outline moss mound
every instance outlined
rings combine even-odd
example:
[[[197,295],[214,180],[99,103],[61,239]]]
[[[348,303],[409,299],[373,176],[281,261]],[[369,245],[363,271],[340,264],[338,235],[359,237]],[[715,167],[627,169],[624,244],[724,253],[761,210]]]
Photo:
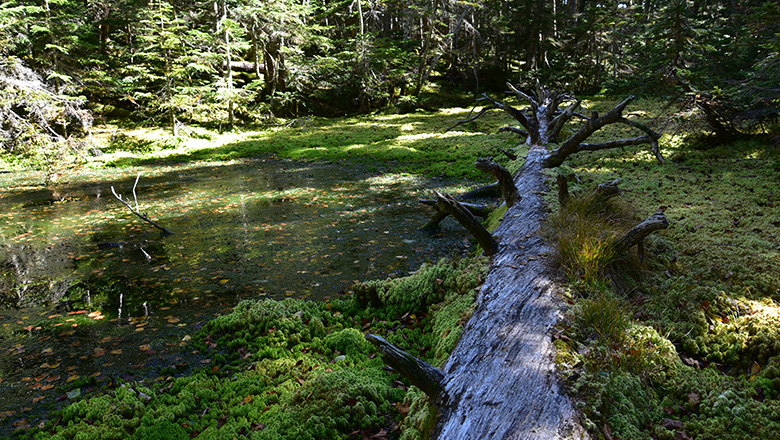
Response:
[[[354,296],[326,303],[291,299],[283,301],[268,300],[240,302],[230,314],[218,317],[206,324],[193,339],[204,357],[204,367],[189,376],[161,378],[149,386],[139,382],[125,383],[105,390],[102,395],[78,401],[63,409],[55,419],[20,436],[38,439],[117,439],[186,438],[209,439],[241,438],[258,439],[340,439],[369,437],[383,431],[405,438],[421,438],[432,426],[434,410],[424,395],[384,370],[384,363],[364,337],[364,331],[378,334],[432,363],[441,364],[451,352],[473,307],[475,291],[487,271],[487,260],[474,258],[428,265],[412,276],[384,282],[388,294],[377,295],[377,302],[366,304]],[[409,301],[401,295],[399,286],[414,286],[414,300]],[[363,288],[371,282],[355,285],[356,290]]]

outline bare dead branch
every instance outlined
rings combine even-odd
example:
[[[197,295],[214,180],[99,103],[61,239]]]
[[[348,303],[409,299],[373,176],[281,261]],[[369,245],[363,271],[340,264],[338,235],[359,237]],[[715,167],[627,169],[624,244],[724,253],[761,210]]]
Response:
[[[479,113],[474,116],[467,117],[466,119],[460,120],[450,127],[445,130],[445,133],[460,125],[472,122],[480,117],[487,112],[491,110],[498,109],[498,107],[494,105],[483,107]],[[470,116],[473,113],[475,106],[469,113]]]
[[[144,221],[150,224],[161,231],[166,235],[174,235],[174,233],[151,219],[147,216],[139,211],[137,199],[136,194],[136,188],[138,181],[140,178],[140,172],[136,179],[135,184],[133,187],[133,194],[135,201],[135,208],[119,194],[118,195],[113,186],[111,186],[111,190],[115,198],[125,205],[132,213]]]
[[[658,139],[653,139],[653,135],[649,134],[646,136],[596,144],[585,144],[584,141],[594,133],[605,126],[614,123],[626,123],[644,131],[650,129],[646,127],[643,129],[623,117],[622,112],[635,96],[630,96],[617,105],[603,116],[599,117],[598,113],[594,112],[583,127],[562,144],[559,148],[551,152],[545,160],[544,167],[551,168],[556,167],[562,164],[569,155],[582,151],[591,150],[589,151],[646,143],[654,144],[654,150]],[[656,156],[660,156],[660,152]]]
[[[507,126],[499,129],[499,132],[513,132],[521,135],[526,137],[530,135],[529,134],[528,132],[518,127],[514,126]]]
[[[600,184],[596,189],[596,193],[602,197],[607,198],[613,197],[621,194],[622,190],[617,186],[623,181],[620,179],[616,179],[612,181]]]
[[[439,223],[445,219],[449,214],[438,209],[436,200],[421,199],[419,202],[424,205],[433,206],[436,210],[431,218],[421,229],[428,231],[434,231],[438,229]],[[463,202],[459,203],[466,208],[473,215],[478,217],[487,218],[490,212],[490,207],[485,204],[475,204]]]
[[[653,141],[651,137],[646,135],[637,137],[614,140],[601,143],[592,144],[588,143],[583,143],[579,145],[576,151],[578,152],[583,151],[594,151],[624,147],[649,143]]]
[[[644,124],[643,123],[625,118],[621,118],[620,122],[631,126],[640,130],[644,132],[651,138],[652,150],[656,158],[659,163],[663,164],[665,160],[661,154],[658,142],[658,140],[661,136],[660,134],[654,131]]]
[[[633,228],[624,236],[615,243],[615,249],[618,254],[625,252],[632,246],[637,245],[640,261],[644,259],[643,244],[643,239],[652,233],[658,230],[667,228],[669,223],[663,212],[659,211],[642,222]]]
[[[408,353],[379,336],[371,334],[369,334],[364,337],[375,346],[381,354],[384,361],[398,373],[409,380],[413,384],[424,392],[435,402],[439,402],[443,390],[441,385],[445,375],[441,370],[428,363],[417,358]]]
[[[478,221],[474,217],[469,211],[450,195],[434,191],[437,199],[437,209],[443,212],[453,215],[457,221],[467,229],[475,238],[484,251],[487,256],[493,255],[498,251],[499,247],[498,243],[485,227]]]
[[[575,114],[575,112],[579,107],[582,101],[576,98],[564,111],[559,113],[553,120],[550,124],[550,128],[549,135],[550,139],[555,139],[558,135],[563,127]]]
[[[507,87],[509,88],[511,93],[518,97],[522,101],[528,102],[532,109],[533,113],[538,113],[539,104],[535,99],[516,88],[515,86],[508,82],[506,82]]]
[[[517,155],[511,151],[504,149],[499,148],[499,150],[511,160],[513,160],[513,161],[517,159]]]
[[[491,174],[497,178],[502,191],[502,194],[507,205],[509,207],[513,206],[521,197],[518,191],[511,174],[506,168],[490,159],[484,158],[479,158],[475,164],[476,168],[484,172]]]

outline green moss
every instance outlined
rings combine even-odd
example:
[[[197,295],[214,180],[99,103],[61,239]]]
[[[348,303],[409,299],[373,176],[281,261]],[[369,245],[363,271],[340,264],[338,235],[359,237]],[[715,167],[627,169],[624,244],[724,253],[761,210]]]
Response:
[[[108,390],[102,395],[76,402],[64,408],[58,419],[29,434],[36,439],[59,438],[105,439],[186,438],[211,439],[238,438],[269,439],[345,439],[354,431],[376,433],[402,424],[403,435],[418,438],[429,434],[434,420],[433,408],[420,391],[397,386],[398,377],[384,371],[384,363],[364,337],[364,331],[380,334],[411,352],[439,365],[448,357],[472,311],[476,288],[487,273],[487,261],[481,257],[427,266],[411,277],[386,281],[388,292],[376,307],[362,303],[354,296],[328,302],[316,302],[290,299],[285,301],[265,300],[240,302],[230,314],[218,317],[207,323],[193,338],[193,344],[210,358],[207,366],[188,375],[146,387],[142,383],[127,384]],[[416,296],[411,301],[401,294],[399,286],[416,287]],[[409,313],[411,303],[417,315]]]
[[[409,416],[405,417],[399,429],[401,433],[399,440],[424,440],[429,439],[435,427],[437,412],[436,408],[425,393],[415,388],[410,388],[402,405],[408,409]]]
[[[161,439],[172,440],[185,440],[189,439],[189,435],[187,433],[181,426],[166,420],[164,420],[151,425],[145,425],[138,428],[134,433],[132,437],[133,440],[157,440]]]
[[[505,215],[508,209],[506,205],[507,204],[503,204],[492,211],[484,222],[486,229],[491,232],[495,230],[499,226]]]
[[[378,307],[386,307],[399,314],[423,312],[430,306],[443,300],[449,290],[464,295],[482,282],[486,273],[484,260],[474,259],[465,259],[454,262],[447,259],[443,259],[435,265],[424,264],[412,276],[394,279],[371,281],[357,284],[352,287],[360,302]]]

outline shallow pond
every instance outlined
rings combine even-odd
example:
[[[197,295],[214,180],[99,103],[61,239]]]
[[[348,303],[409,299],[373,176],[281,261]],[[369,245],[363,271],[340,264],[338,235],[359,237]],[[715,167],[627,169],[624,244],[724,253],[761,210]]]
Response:
[[[465,253],[469,243],[464,231],[452,220],[444,221],[441,234],[429,235],[417,230],[430,217],[430,209],[420,205],[416,199],[430,196],[430,189],[452,189],[453,182],[368,171],[346,163],[302,163],[268,157],[230,161],[101,170],[81,170],[60,178],[66,182],[42,187],[42,173],[0,173],[0,389],[0,435],[35,422],[43,410],[89,391],[97,383],[185,373],[203,362],[188,346],[189,337],[204,321],[229,310],[241,299],[265,297],[299,297],[323,300],[345,293],[353,280],[405,275],[424,262]],[[110,187],[131,200],[135,177],[142,172],[136,192],[140,209],[176,234],[167,237],[131,213],[112,196]]]

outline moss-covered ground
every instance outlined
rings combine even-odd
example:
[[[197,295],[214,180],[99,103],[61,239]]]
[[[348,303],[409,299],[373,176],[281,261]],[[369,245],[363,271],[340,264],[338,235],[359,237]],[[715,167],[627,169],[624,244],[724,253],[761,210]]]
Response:
[[[667,163],[659,165],[647,149],[637,148],[589,153],[572,158],[560,173],[577,175],[572,184],[581,201],[588,198],[588,190],[598,184],[620,178],[625,191],[618,200],[591,211],[592,217],[582,216],[582,211],[561,209],[551,193],[551,224],[573,226],[566,232],[551,233],[564,244],[560,247],[561,275],[568,282],[571,308],[557,338],[560,366],[583,413],[585,425],[594,437],[610,439],[743,439],[776,438],[780,428],[780,221],[780,149],[767,137],[758,137],[716,147],[697,146],[690,134],[668,128],[661,144]],[[646,261],[619,257],[609,254],[609,242],[660,208],[670,220],[669,228],[646,239]],[[663,110],[648,102],[636,102],[629,109],[640,109],[647,120],[660,116]],[[592,102],[593,107],[605,111],[610,102]],[[622,134],[619,128],[601,135],[605,138]]]
[[[574,223],[550,193],[552,237],[570,241],[560,252],[561,274],[571,306],[555,337],[560,368],[583,414],[583,422],[595,439],[736,439],[775,438],[780,430],[780,209],[780,151],[761,136],[714,148],[697,148],[685,130],[675,130],[660,117],[669,110],[653,102],[633,102],[628,109],[666,132],[661,145],[668,162],[660,166],[647,149],[637,147],[584,154],[571,158],[560,172],[577,176],[569,182],[575,199],[599,183],[621,177],[625,191],[608,209],[584,210]],[[453,347],[472,308],[475,289],[485,273],[486,261],[465,260],[424,267],[410,278],[354,285],[354,296],[321,304],[296,300],[241,303],[231,314],[215,319],[197,335],[204,366],[192,376],[117,384],[99,397],[76,402],[39,428],[19,435],[39,438],[364,438],[427,438],[435,412],[423,394],[382,369],[384,365],[362,338],[363,333],[374,332],[439,366]],[[468,112],[462,109],[431,114],[383,115],[333,121],[315,119],[255,132],[220,135],[191,132],[188,138],[149,141],[130,154],[109,149],[98,159],[110,167],[164,160],[206,160],[269,154],[306,159],[347,160],[414,173],[482,178],[471,169],[475,157],[499,154],[497,148],[512,148],[516,137],[491,134],[505,119],[499,114],[441,136],[441,131]],[[632,225],[659,209],[664,210],[671,226],[645,240],[645,260],[610,254],[610,243]],[[587,104],[603,112],[615,103],[597,99]],[[604,140],[623,134],[622,126],[599,134]],[[123,132],[142,144],[151,134]],[[561,234],[560,227],[582,228],[583,234]]]
[[[436,264],[425,265],[409,278],[354,284],[356,294],[326,303],[291,299],[240,302],[231,313],[210,321],[192,340],[203,356],[202,367],[186,377],[163,377],[151,382],[116,382],[99,396],[74,402],[46,423],[18,436],[39,439],[218,439],[241,438],[264,439],[316,439],[379,438],[422,438],[431,427],[434,411],[424,395],[386,370],[382,360],[364,337],[365,332],[377,334],[436,365],[441,365],[451,351],[471,313],[475,295],[488,270],[485,258],[470,258],[457,261],[443,260]],[[413,417],[406,417],[412,407]]]

